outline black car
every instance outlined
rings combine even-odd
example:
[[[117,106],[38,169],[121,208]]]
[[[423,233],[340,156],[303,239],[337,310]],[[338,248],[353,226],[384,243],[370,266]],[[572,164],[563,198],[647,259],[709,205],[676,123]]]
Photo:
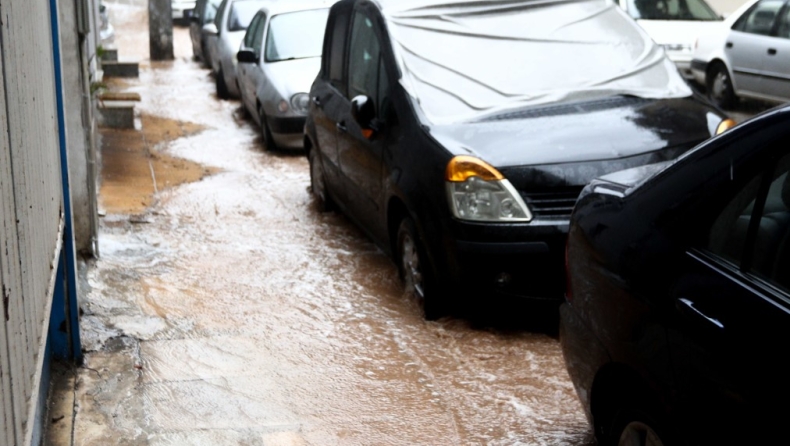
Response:
[[[787,444],[786,424],[790,415],[785,352],[790,328],[790,106],[769,112],[705,143],[670,165],[647,166],[608,175],[591,183],[582,194],[572,216],[567,248],[569,283],[566,302],[561,307],[561,342],[568,370],[601,444],[647,444],[644,438],[660,438],[660,444]]]
[[[388,252],[393,254],[409,289],[424,298],[426,317],[437,317],[452,298],[512,296],[561,301],[564,287],[563,256],[570,212],[583,186],[595,177],[629,167],[670,160],[715,134],[726,117],[693,94],[661,49],[615,5],[602,1],[544,2],[538,7],[533,0],[450,3],[436,0],[388,1],[343,0],[332,7],[326,30],[321,70],[312,87],[305,139],[313,190],[321,206],[336,205]]]

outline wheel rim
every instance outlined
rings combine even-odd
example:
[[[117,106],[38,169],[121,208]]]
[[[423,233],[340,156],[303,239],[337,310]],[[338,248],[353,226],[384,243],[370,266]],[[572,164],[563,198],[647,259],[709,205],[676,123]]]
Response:
[[[418,251],[415,243],[410,234],[406,233],[403,237],[402,244],[402,265],[406,287],[406,291],[415,294],[420,298],[424,297],[423,279],[420,267],[420,260]]]
[[[317,156],[311,150],[310,157],[310,165],[312,189],[313,192],[316,197],[324,203],[326,199],[325,192],[325,188],[322,169],[316,158]]]
[[[727,93],[729,90],[730,84],[728,75],[723,70],[719,70],[714,77],[712,83],[711,94],[714,99],[718,101],[722,101],[726,99]]]
[[[664,446],[663,443],[653,429],[641,422],[630,422],[625,428],[622,433],[618,442],[618,446]]]

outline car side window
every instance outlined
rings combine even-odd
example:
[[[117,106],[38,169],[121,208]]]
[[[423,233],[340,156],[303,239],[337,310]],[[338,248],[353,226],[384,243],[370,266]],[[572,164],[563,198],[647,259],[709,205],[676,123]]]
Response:
[[[784,4],[784,0],[765,0],[756,4],[754,8],[742,17],[733,28],[746,33],[764,35],[770,35],[777,17]]]
[[[746,184],[727,205],[714,223],[709,233],[708,249],[713,253],[733,263],[743,272],[757,277],[785,290],[790,290],[790,173],[790,155],[786,155],[776,163],[772,163],[774,167],[758,175]]]
[[[258,25],[260,21],[260,14],[254,17],[244,36],[243,45],[246,48],[252,48],[255,37],[258,30]]]
[[[773,285],[786,290],[790,290],[790,174],[790,154],[778,162],[776,170],[770,178],[770,182],[761,212],[755,218],[757,219],[753,245],[750,247],[748,271],[756,276]]]
[[[778,26],[777,37],[786,39],[790,39],[790,7],[787,7],[783,13]]]
[[[218,6],[213,2],[209,1],[205,6],[204,19],[204,23],[209,23],[215,20],[217,14],[217,10]]]
[[[259,21],[254,34],[252,45],[253,50],[256,55],[260,57],[262,50],[262,44],[266,26],[267,18],[265,14],[261,13],[259,16]]]
[[[329,29],[331,29],[331,37],[326,49],[327,66],[325,66],[330,83],[343,94],[345,94],[345,86],[344,71],[345,53],[348,31],[348,14],[339,13],[334,15],[330,19]]]
[[[381,49],[373,27],[373,22],[364,13],[356,12],[353,19],[348,61],[348,97],[351,99],[359,95],[365,95],[377,102],[379,78],[379,69],[381,62]]]

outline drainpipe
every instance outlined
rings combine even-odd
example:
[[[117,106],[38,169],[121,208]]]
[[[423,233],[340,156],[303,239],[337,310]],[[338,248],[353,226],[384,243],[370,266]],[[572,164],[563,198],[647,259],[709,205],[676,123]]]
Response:
[[[55,292],[53,304],[65,309],[66,351],[55,352],[56,356],[66,355],[64,359],[72,359],[79,365],[82,360],[82,355],[79,326],[79,314],[77,284],[76,258],[74,242],[68,162],[66,130],[62,78],[62,72],[57,0],[49,0],[55,77],[57,114],[61,165],[64,217],[63,247],[61,253],[61,262],[65,269],[64,274],[64,286],[61,292]],[[50,336],[62,336],[62,331],[56,329]]]

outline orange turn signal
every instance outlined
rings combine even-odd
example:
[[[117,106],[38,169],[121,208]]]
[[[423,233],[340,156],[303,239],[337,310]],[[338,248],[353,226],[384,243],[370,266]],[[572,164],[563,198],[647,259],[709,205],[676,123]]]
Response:
[[[719,135],[732,128],[736,126],[737,124],[734,120],[730,119],[724,119],[718,126],[716,130],[716,135]]]
[[[492,166],[485,162],[477,158],[470,156],[456,156],[447,164],[445,179],[450,182],[463,182],[472,177],[478,177],[483,180],[488,181],[501,180],[505,177]]]

